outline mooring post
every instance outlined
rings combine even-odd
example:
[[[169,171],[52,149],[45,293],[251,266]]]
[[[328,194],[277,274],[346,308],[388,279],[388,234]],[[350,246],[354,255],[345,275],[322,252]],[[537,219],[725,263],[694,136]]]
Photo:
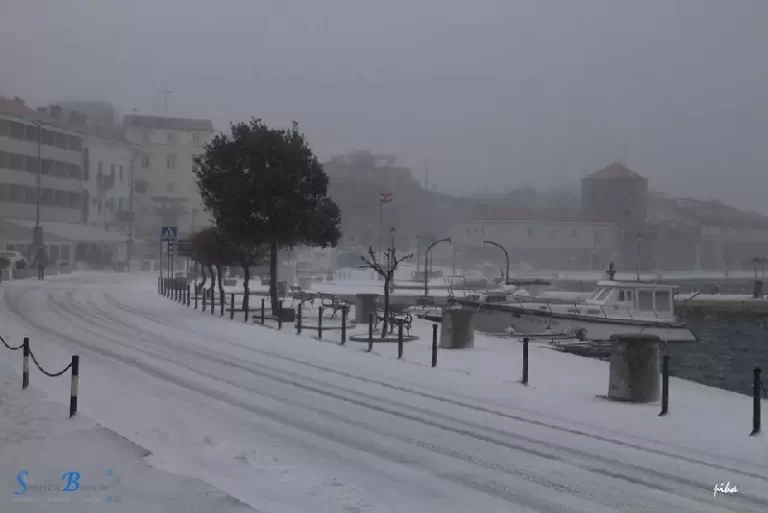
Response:
[[[341,345],[344,345],[346,342],[346,327],[348,311],[348,309],[346,306],[342,308],[342,315],[341,338]]]
[[[210,314],[213,315],[215,314],[215,293],[213,289],[209,290],[210,296]]]
[[[282,308],[283,302],[281,299],[278,303],[277,319],[278,323],[278,330],[282,330]]]
[[[762,384],[761,375],[762,369],[756,366],[753,371],[754,372],[753,391],[753,429],[750,435],[753,436],[758,435],[761,431],[761,394]]]
[[[70,409],[70,418],[74,417],[77,413],[78,401],[79,373],[79,355],[73,355],[71,362],[71,386]]]
[[[301,334],[302,330],[302,317],[303,303],[299,302],[297,309],[297,319],[296,324],[297,334]]]
[[[368,351],[371,352],[373,348],[373,334],[374,318],[374,314],[370,312],[369,316],[369,320],[368,341]]]
[[[661,411],[658,416],[665,416],[668,414],[669,374],[669,362],[670,358],[669,355],[665,354],[662,359],[662,402]]]
[[[23,364],[22,387],[23,389],[27,389],[29,385],[29,368],[30,350],[30,346],[29,337],[23,337]]]
[[[397,344],[398,342],[398,359],[402,359],[403,355],[403,319],[398,319],[398,336],[397,334],[398,339]]]
[[[224,292],[220,292],[219,296],[220,304],[220,317],[223,317],[225,308],[225,299],[226,297]]]
[[[318,339],[322,339],[322,332],[323,328],[322,324],[323,318],[323,307],[321,306],[319,307],[318,308],[318,329],[317,327],[318,335]]]
[[[522,384],[527,385],[528,383],[528,360],[529,340],[526,336],[523,339],[523,367]]]
[[[266,324],[265,323],[265,299],[263,296],[261,299],[260,324],[262,325]]]
[[[437,363],[438,336],[438,325],[435,323],[433,323],[432,328],[432,368],[436,367]]]
[[[230,311],[230,319],[232,320],[234,319],[235,305],[235,294],[231,292]]]

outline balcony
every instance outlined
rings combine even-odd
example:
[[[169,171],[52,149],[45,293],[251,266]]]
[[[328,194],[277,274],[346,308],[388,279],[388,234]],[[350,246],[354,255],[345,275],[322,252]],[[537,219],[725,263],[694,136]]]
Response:
[[[149,183],[146,181],[137,179],[136,181],[135,179],[135,183],[134,192],[140,194],[147,193],[149,188]]]
[[[97,188],[102,191],[108,190],[113,188],[115,184],[115,174],[111,173],[110,175],[105,176],[97,174],[96,179]]]

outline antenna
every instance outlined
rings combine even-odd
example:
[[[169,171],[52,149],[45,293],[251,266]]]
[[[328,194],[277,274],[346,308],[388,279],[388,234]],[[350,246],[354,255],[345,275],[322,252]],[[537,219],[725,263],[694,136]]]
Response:
[[[169,96],[174,92],[170,90],[169,90],[167,86],[164,88],[159,90],[160,93],[163,94],[164,98],[164,114],[168,115],[168,102]]]

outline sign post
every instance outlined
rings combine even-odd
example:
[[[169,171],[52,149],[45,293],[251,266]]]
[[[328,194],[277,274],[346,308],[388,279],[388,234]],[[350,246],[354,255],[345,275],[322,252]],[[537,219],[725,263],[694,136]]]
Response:
[[[161,233],[161,255],[162,253],[162,242],[167,242],[168,264],[167,268],[168,272],[168,278],[173,278],[172,261],[172,256],[173,254],[172,245],[177,239],[177,226],[162,226]],[[162,275],[162,257],[160,261],[161,269],[161,277]]]

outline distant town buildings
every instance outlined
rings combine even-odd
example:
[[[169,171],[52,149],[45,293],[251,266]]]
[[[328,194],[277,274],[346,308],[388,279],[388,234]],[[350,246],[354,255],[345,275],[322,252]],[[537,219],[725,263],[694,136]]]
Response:
[[[36,109],[30,107],[20,98],[0,98],[0,250],[15,251],[30,259],[36,242],[45,243],[53,264],[109,266],[126,262],[130,256],[139,257],[158,241],[162,224],[177,226],[181,237],[208,223],[194,179],[192,159],[213,134],[212,121],[150,116],[126,116],[121,124],[115,107],[102,102],[64,102]],[[38,186],[38,154],[41,161]]]
[[[214,132],[212,122],[207,120],[138,115],[129,115],[122,118],[127,140],[144,147],[147,153],[141,160],[136,170],[137,186],[135,200],[137,233],[144,237],[151,238],[156,236],[160,226],[177,226],[181,236],[185,236],[209,224],[207,216],[204,212],[201,198],[193,171],[193,158],[202,152],[204,144],[210,141]]]

